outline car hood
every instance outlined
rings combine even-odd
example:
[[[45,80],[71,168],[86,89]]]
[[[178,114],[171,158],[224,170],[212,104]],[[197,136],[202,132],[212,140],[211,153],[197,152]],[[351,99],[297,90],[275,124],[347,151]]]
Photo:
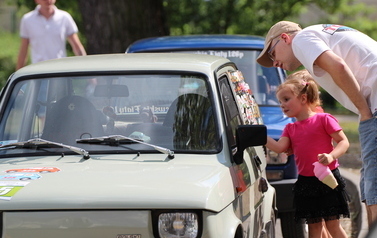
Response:
[[[21,188],[6,200],[2,197],[0,201],[0,210],[14,210],[89,209],[162,209],[166,208],[181,209],[206,209],[216,211],[220,210],[234,199],[234,191],[228,191],[233,185],[229,170],[231,168],[219,163],[217,155],[188,155],[176,154],[174,160],[169,160],[165,154],[144,154],[138,155],[125,154],[121,155],[93,156],[89,160],[84,160],[79,156],[68,156],[62,157],[58,156],[0,159],[0,174],[7,175],[4,171],[11,169],[26,169],[32,167],[55,167],[61,170],[57,172],[39,173],[40,177],[25,181],[0,180],[2,186],[7,185],[18,184]]]

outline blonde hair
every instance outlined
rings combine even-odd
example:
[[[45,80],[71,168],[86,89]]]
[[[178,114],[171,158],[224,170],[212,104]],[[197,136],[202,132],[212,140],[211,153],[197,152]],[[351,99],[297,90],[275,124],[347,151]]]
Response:
[[[287,87],[288,86],[292,86],[290,87],[289,87],[294,95],[299,96],[306,94],[307,96],[307,101],[309,105],[313,106],[313,108],[314,108],[321,105],[321,103],[319,95],[319,89],[317,84],[314,80],[313,78],[307,70],[301,70],[289,75],[286,79],[286,81],[281,84],[277,89],[276,93],[278,92],[282,89]]]

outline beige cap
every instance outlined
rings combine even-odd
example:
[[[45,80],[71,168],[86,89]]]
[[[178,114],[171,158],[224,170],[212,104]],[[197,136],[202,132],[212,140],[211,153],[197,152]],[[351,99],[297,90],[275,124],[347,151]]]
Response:
[[[269,57],[267,53],[270,47],[272,40],[278,37],[283,33],[292,32],[298,31],[302,29],[299,24],[293,22],[287,21],[280,21],[271,27],[266,36],[265,41],[264,49],[263,50],[260,54],[257,59],[257,62],[261,65],[267,67],[271,67],[273,66],[273,62]]]

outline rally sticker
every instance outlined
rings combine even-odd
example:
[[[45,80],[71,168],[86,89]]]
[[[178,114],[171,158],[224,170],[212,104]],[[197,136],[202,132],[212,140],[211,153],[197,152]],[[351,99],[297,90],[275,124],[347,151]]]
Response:
[[[0,200],[4,200],[8,201],[21,189],[29,183],[30,182],[24,181],[0,181]]]
[[[29,180],[33,180],[41,178],[41,176],[39,174],[35,173],[11,173],[13,174],[0,175],[0,180],[19,180],[24,181]]]
[[[13,169],[9,169],[4,172],[9,173],[22,172],[35,173],[48,173],[59,172],[60,170],[59,168],[53,167],[30,167],[32,168],[27,168]]]
[[[30,167],[28,168],[16,168],[5,170],[6,174],[0,174],[0,200],[5,200],[9,201],[17,192],[29,183],[29,181],[40,179],[42,177],[41,174],[58,172],[61,170],[55,167]]]

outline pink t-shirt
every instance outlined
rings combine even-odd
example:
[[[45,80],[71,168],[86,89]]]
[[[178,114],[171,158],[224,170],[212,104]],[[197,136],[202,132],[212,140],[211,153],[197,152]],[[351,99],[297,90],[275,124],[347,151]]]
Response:
[[[318,160],[318,154],[329,153],[333,150],[332,138],[329,134],[342,130],[336,118],[327,113],[317,113],[317,114],[305,120],[287,124],[283,132],[282,137],[288,137],[290,140],[299,174],[305,176],[315,176],[313,171],[314,167],[312,164]],[[332,170],[339,166],[338,159],[337,159],[328,166]]]

